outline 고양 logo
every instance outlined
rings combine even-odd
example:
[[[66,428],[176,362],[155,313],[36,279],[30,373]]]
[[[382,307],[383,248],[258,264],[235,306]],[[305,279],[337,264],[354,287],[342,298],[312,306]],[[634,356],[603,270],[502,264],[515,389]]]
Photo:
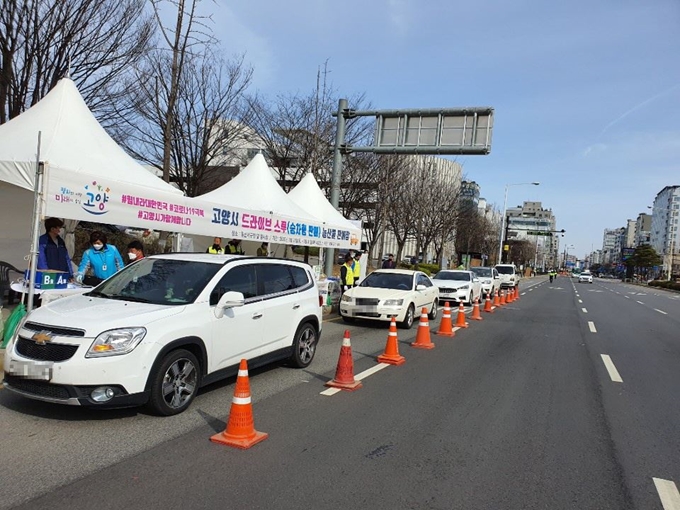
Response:
[[[94,181],[90,184],[85,185],[84,199],[81,207],[87,212],[94,215],[102,215],[108,212],[107,205],[109,198],[110,188],[97,183],[97,181]]]

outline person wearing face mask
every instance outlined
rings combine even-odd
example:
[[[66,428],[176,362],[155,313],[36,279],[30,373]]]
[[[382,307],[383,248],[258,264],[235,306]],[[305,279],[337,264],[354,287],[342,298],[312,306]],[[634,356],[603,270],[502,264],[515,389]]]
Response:
[[[127,248],[127,252],[128,258],[130,263],[143,259],[145,255],[144,252],[144,247],[141,241],[137,240],[133,240],[128,244]]]
[[[40,236],[39,241],[39,252],[37,264],[37,270],[48,269],[67,272],[69,276],[69,280],[73,278],[73,269],[70,258],[63,239],[61,235],[64,222],[58,218],[46,218],[44,222],[46,233]]]
[[[91,285],[95,285],[108,278],[124,267],[124,262],[117,248],[112,245],[107,245],[107,239],[106,235],[99,231],[93,231],[90,236],[91,248],[87,249],[84,253],[75,279],[80,283],[84,282]],[[93,277],[88,278],[84,275],[88,269],[92,269]],[[84,281],[86,277],[88,281]]]

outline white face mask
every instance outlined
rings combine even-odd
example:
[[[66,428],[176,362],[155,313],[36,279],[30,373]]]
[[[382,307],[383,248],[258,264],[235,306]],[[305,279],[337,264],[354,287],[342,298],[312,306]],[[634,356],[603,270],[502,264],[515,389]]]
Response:
[[[137,258],[137,254],[135,253],[130,252],[129,254],[128,252],[128,258],[131,260],[135,260]]]
[[[103,248],[103,244],[94,244],[93,247],[96,250],[101,250]]]

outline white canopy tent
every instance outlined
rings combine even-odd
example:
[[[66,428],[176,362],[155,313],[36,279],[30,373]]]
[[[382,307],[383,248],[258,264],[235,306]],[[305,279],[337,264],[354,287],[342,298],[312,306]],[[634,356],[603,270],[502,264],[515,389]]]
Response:
[[[171,197],[182,197],[182,192],[152,174],[129,156],[113,141],[91,113],[71,79],[62,79],[41,101],[19,116],[0,126],[0,210],[6,219],[0,226],[0,259],[7,261],[22,269],[26,267],[25,259],[29,252],[32,231],[31,220],[33,212],[38,140],[40,132],[40,161],[46,164],[46,176],[55,179],[57,187],[66,183],[59,182],[63,171],[73,175],[81,175],[86,179],[129,182]],[[83,211],[83,215],[63,216],[72,219],[86,219],[98,222],[98,217]],[[99,221],[117,222],[107,217]]]

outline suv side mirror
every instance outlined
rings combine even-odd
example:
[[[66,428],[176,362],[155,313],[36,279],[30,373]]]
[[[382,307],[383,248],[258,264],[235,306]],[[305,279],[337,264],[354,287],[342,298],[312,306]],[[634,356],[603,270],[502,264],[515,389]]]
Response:
[[[497,279],[498,279],[501,277],[497,274],[492,278]]]
[[[418,284],[416,287],[417,292],[418,291],[422,291],[427,289],[427,287],[426,286],[422,284]]]
[[[474,277],[473,279],[473,283],[476,283],[480,281],[478,277]]]
[[[239,292],[230,291],[223,294],[219,300],[215,308],[215,316],[218,318],[222,318],[226,309],[243,306],[245,301],[243,294]]]

